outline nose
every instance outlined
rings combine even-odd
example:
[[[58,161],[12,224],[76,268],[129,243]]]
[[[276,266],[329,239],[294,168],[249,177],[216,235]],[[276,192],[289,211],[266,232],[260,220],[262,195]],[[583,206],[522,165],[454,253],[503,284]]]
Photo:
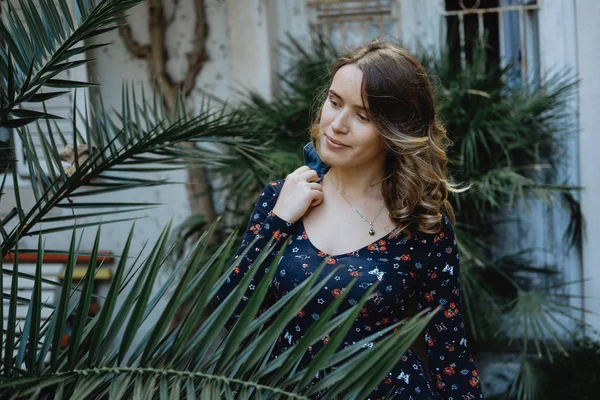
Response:
[[[340,110],[337,114],[335,118],[332,122],[331,125],[332,129],[337,133],[343,134],[347,134],[349,130],[348,131],[347,116],[347,112],[344,110]]]

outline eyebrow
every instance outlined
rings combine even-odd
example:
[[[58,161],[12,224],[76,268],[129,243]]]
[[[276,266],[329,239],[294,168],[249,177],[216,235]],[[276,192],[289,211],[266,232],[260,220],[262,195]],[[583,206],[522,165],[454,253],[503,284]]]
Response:
[[[332,94],[337,97],[341,99],[342,99],[342,97],[332,89],[329,89],[329,93]],[[354,105],[354,107],[362,110],[366,112],[367,110],[366,108],[360,105]]]

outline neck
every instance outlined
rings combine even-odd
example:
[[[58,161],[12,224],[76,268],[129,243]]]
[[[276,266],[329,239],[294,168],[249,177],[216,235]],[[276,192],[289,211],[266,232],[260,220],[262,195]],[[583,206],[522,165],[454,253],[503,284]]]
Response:
[[[363,199],[367,197],[380,199],[382,196],[382,182],[384,178],[384,169],[378,166],[372,168],[351,168],[331,167],[326,175],[343,194],[349,199]]]

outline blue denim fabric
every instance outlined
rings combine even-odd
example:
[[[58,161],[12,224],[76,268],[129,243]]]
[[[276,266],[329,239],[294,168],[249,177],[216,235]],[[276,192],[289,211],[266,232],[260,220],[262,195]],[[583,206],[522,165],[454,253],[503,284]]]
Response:
[[[330,167],[321,160],[314,147],[312,141],[304,146],[303,152],[304,164],[310,168],[316,171],[321,178],[322,178],[329,168]]]

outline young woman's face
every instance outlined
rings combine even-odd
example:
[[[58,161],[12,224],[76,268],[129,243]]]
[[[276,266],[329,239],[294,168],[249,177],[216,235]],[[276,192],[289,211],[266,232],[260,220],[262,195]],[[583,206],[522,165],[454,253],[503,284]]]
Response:
[[[379,164],[384,165],[386,153],[384,143],[375,125],[368,117],[362,100],[361,89],[363,73],[354,63],[342,67],[335,73],[327,98],[322,109],[319,127],[318,150],[322,160],[331,166],[344,167],[359,167],[365,165]]]

